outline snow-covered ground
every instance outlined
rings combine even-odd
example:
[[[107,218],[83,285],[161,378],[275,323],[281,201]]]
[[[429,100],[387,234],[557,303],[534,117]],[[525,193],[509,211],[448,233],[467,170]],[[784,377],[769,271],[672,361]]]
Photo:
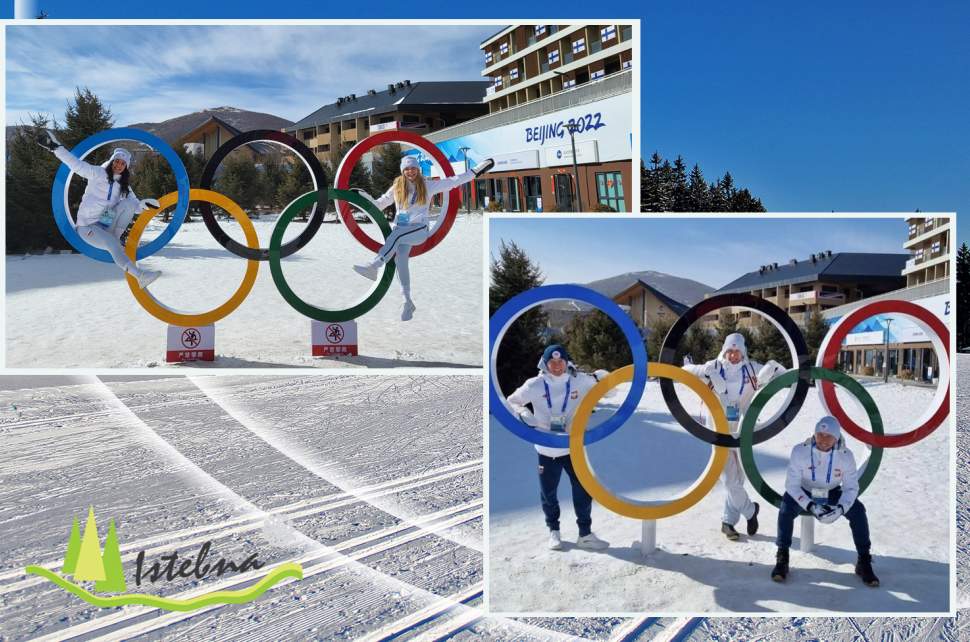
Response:
[[[482,362],[482,216],[462,214],[437,248],[410,260],[413,299],[418,307],[411,322],[400,321],[401,298],[396,278],[387,294],[374,309],[358,320],[360,357],[312,358],[310,345],[310,321],[288,305],[276,289],[267,262],[260,265],[255,287],[239,308],[216,325],[216,362],[205,364],[198,362],[190,367],[390,367],[405,366],[480,367]],[[139,367],[164,365],[166,325],[150,315],[136,302],[118,268],[78,254],[35,256],[8,256],[6,260],[6,366],[14,368],[61,367]],[[170,308],[196,313],[216,308],[239,287],[247,262],[220,247],[201,221],[185,224],[165,248],[142,263],[164,273],[149,291]],[[341,224],[324,224],[311,242],[283,262],[284,272],[292,289],[310,304],[329,309],[344,308],[362,299],[373,284],[351,270],[352,264],[370,261],[374,255],[354,240]],[[267,216],[254,221],[262,246],[267,247],[276,218]],[[235,222],[220,222],[232,237],[244,243],[241,230]],[[297,220],[288,227],[284,242],[296,236],[305,224]],[[164,224],[152,221],[144,239],[155,238]],[[373,224],[362,227],[370,235],[380,234]]]
[[[477,377],[103,377],[34,377],[0,376],[0,640],[111,636],[130,639],[394,639],[671,641],[798,640],[967,640],[966,610],[951,618],[801,617],[797,618],[612,617],[503,617],[482,612],[481,378]],[[182,615],[134,608],[97,610],[21,572],[25,563],[59,565],[69,528],[66,517],[94,503],[100,517],[119,516],[122,553],[129,581],[135,553],[148,549],[150,558],[175,549],[192,555],[208,539],[218,554],[233,558],[253,551],[269,563],[300,560],[311,573],[303,581],[277,586],[253,603]],[[958,518],[959,606],[967,608],[966,580],[970,449],[965,422],[959,422]],[[896,545],[881,537],[876,563],[886,591],[901,596],[914,590],[888,584],[901,578],[897,563],[882,556]],[[862,593],[846,564],[830,565],[832,588],[848,600]],[[903,462],[889,458],[866,497],[870,512],[878,512],[881,478]],[[541,596],[568,589],[588,568],[579,565],[566,583],[548,574]],[[845,550],[846,542],[831,526],[817,532],[820,546]],[[810,574],[807,557],[797,553],[792,580]],[[672,549],[675,541],[670,525],[660,524],[659,545]],[[767,443],[757,449],[769,474],[775,469]],[[534,480],[527,470],[522,487],[528,500],[535,496]],[[191,587],[157,584],[157,592],[172,596]],[[762,582],[765,560],[752,554],[750,560]],[[970,356],[959,360],[961,381],[970,376]],[[958,396],[962,415],[967,414],[970,386]],[[596,588],[628,580],[619,575],[602,578]],[[706,540],[711,521],[705,518],[695,537]],[[718,557],[724,557],[728,543],[714,538]],[[603,509],[596,509],[597,529],[607,523]],[[929,518],[915,532],[933,534]],[[558,559],[581,560],[574,549]],[[886,417],[891,429],[905,417]],[[542,571],[555,570],[549,557]],[[534,522],[537,505],[525,517]],[[504,474],[520,475],[511,465]],[[828,551],[838,562],[843,553]]]
[[[729,543],[719,531],[723,492],[719,485],[692,509],[657,523],[657,551],[643,558],[640,553],[641,522],[614,514],[594,503],[593,530],[612,544],[606,552],[587,552],[570,545],[562,553],[548,550],[542,512],[539,505],[535,450],[491,419],[490,423],[489,528],[489,582],[491,610],[499,612],[615,612],[692,613],[849,612],[940,612],[950,609],[950,505],[949,464],[951,428],[948,422],[918,444],[886,452],[874,482],[861,498],[868,509],[876,571],[882,581],[881,589],[866,588],[853,573],[855,554],[847,522],[816,527],[816,547],[810,554],[798,551],[798,526],[788,582],[782,585],[770,581],[769,572],[774,562],[777,510],[749,490],[762,507],[759,534]],[[608,487],[636,499],[662,499],[686,490],[703,470],[711,448],[685,432],[668,414],[656,383],[651,383],[636,415],[613,435],[587,448],[594,469]],[[783,489],[785,468],[791,447],[811,434],[815,421],[824,413],[813,389],[795,421],[778,436],[756,447],[756,458],[767,481],[776,489]],[[932,390],[879,382],[865,384],[880,408],[888,432],[901,432],[931,402]],[[563,539],[575,541],[577,528],[565,475],[560,487]],[[841,394],[851,415],[864,423],[864,415],[849,395]],[[850,437],[847,441],[860,462],[866,455],[866,447]],[[685,406],[696,413],[700,407],[696,397],[682,389]],[[623,385],[604,401],[616,405],[627,390]],[[782,403],[779,394],[768,409]]]

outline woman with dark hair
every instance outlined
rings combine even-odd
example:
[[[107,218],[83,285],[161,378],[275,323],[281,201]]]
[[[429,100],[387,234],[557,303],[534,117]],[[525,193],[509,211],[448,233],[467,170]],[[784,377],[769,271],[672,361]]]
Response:
[[[411,298],[408,259],[412,246],[425,242],[429,235],[428,218],[432,197],[460,186],[488,171],[495,165],[493,159],[487,159],[460,175],[427,182],[421,174],[419,163],[413,155],[407,155],[402,158],[400,166],[401,173],[394,181],[390,189],[378,199],[374,199],[360,189],[355,190],[370,200],[381,210],[395,204],[396,210],[393,230],[373,261],[369,264],[352,266],[355,271],[369,279],[376,281],[379,269],[391,259],[395,259],[396,270],[404,300],[401,317],[403,322],[412,319],[415,306]]]
[[[76,218],[76,230],[81,238],[92,246],[108,251],[115,263],[122,269],[136,278],[141,288],[145,288],[159,276],[160,272],[139,268],[126,254],[120,240],[135,214],[149,207],[157,208],[160,204],[154,199],[138,199],[130,187],[130,152],[122,148],[115,148],[107,162],[101,165],[94,165],[77,158],[58,141],[52,132],[42,129],[38,136],[38,144],[52,152],[75,173],[88,180]]]

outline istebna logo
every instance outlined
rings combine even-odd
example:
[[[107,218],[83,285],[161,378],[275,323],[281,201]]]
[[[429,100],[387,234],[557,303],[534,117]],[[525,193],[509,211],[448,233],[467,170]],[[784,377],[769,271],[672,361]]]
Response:
[[[173,599],[142,593],[128,593],[122,562],[115,520],[110,520],[107,537],[102,551],[93,506],[91,506],[82,537],[77,516],[74,519],[60,575],[41,566],[26,566],[25,572],[42,577],[95,606],[105,608],[137,604],[172,611],[190,611],[215,604],[240,604],[255,600],[275,584],[288,577],[302,580],[303,572],[301,564],[285,563],[275,567],[262,578],[245,589],[216,591],[186,599]],[[174,580],[178,577],[194,577],[201,579],[211,574],[219,576],[227,572],[243,572],[262,568],[254,553],[240,563],[221,559],[213,564],[205,562],[211,543],[205,542],[194,561],[190,558],[179,560],[175,552],[160,557],[165,564],[156,562],[148,570],[144,568],[144,550],[137,555],[136,582],[139,586],[144,578],[153,583],[160,579]],[[93,592],[79,583],[93,583]],[[109,592],[116,595],[99,595]]]

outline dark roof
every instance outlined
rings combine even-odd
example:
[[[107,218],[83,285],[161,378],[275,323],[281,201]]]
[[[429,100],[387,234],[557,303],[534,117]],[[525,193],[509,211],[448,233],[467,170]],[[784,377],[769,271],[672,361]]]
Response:
[[[666,298],[679,304],[689,307],[703,300],[705,296],[713,292],[714,288],[700,282],[655,271],[639,271],[626,273],[589,283],[587,286],[611,298],[639,283],[656,293],[661,298]]]
[[[799,260],[793,265],[789,263],[781,264],[776,268],[770,267],[764,271],[758,270],[745,274],[717,290],[718,294],[725,293],[744,292],[764,288],[822,280],[835,282],[844,281],[861,282],[882,281],[888,279],[902,279],[901,274],[907,260],[911,258],[909,254],[853,253],[842,252],[830,255],[820,254],[813,263],[811,258]]]
[[[398,111],[406,107],[409,111],[437,110],[442,105],[460,105],[467,104],[482,105],[486,90],[491,83],[487,81],[437,81],[433,82],[419,82],[399,87],[395,86],[393,93],[388,89],[371,94],[356,95],[353,99],[342,101],[340,105],[335,102],[324,106],[287,128],[290,131],[362,116],[368,116]]]
[[[493,38],[504,31],[509,28],[510,25],[506,25],[486,38],[481,41],[479,45],[483,44],[489,40]]]
[[[228,130],[236,132],[244,132],[260,129],[266,129],[278,131],[291,125],[292,121],[270,114],[244,110],[232,107],[218,107],[188,114],[156,123],[137,123],[129,126],[145,130],[158,136],[171,145],[176,144],[182,137],[211,120],[216,120],[223,124]]]
[[[671,310],[679,315],[686,311],[690,306],[675,300],[671,298],[656,288],[647,283],[642,280],[637,280],[637,282],[624,290],[625,292],[636,286],[640,286],[654,294],[660,301],[668,306]]]

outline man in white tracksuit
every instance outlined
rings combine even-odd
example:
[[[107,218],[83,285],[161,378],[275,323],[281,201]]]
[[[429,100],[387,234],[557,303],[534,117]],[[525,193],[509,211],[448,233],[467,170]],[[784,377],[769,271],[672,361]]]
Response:
[[[807,511],[822,523],[832,523],[842,516],[848,519],[858,557],[854,572],[869,586],[879,586],[879,581],[873,571],[870,550],[871,546],[868,521],[865,507],[858,499],[859,487],[857,467],[853,454],[844,444],[839,423],[834,417],[826,416],[817,422],[813,436],[792,449],[786,477],[785,492],[779,512],[778,523],[776,564],[772,572],[772,579],[780,582],[786,579],[789,569],[789,550],[791,545],[794,521],[802,509]]]
[[[507,398],[513,413],[529,426],[561,433],[569,433],[575,411],[586,392],[594,386],[599,378],[608,374],[600,369],[594,376],[577,371],[563,345],[553,344],[546,348],[538,364],[539,374],[529,379]],[[608,548],[608,543],[596,537],[591,530],[591,517],[592,499],[577,478],[572,465],[568,448],[555,448],[537,445],[540,498],[546,524],[550,531],[549,545],[552,550],[562,550],[559,519],[560,513],[557,491],[562,472],[566,471],[571,483],[573,503],[579,529],[578,547],[597,550]]]
[[[159,202],[154,199],[139,200],[129,186],[131,153],[122,148],[115,148],[107,162],[101,165],[94,165],[77,158],[59,142],[53,134],[46,130],[40,130],[37,142],[50,151],[75,173],[85,179],[87,183],[76,217],[76,231],[83,240],[95,247],[108,251],[114,261],[121,269],[135,277],[142,288],[146,287],[159,276],[160,272],[141,269],[124,252],[120,239],[135,215],[148,207],[159,207]]]
[[[718,398],[726,413],[731,434],[737,438],[741,421],[759,387],[786,370],[777,362],[771,359],[765,365],[749,360],[744,338],[739,332],[727,335],[718,358],[699,365],[685,364],[684,369],[706,381]],[[759,504],[750,500],[744,487],[745,478],[737,448],[731,448],[721,478],[725,491],[725,500],[721,530],[729,540],[737,540],[740,536],[734,526],[742,516],[747,520],[747,535],[754,535],[758,529]],[[707,412],[706,425],[713,429],[713,418]]]
[[[412,154],[402,157],[400,166],[401,175],[396,178],[389,190],[376,200],[361,189],[354,189],[382,210],[394,204],[396,209],[393,229],[373,261],[369,264],[352,266],[355,271],[369,279],[376,281],[379,269],[391,259],[395,259],[395,266],[404,301],[401,316],[402,321],[410,321],[416,308],[411,298],[409,267],[408,263],[411,247],[423,243],[429,236],[429,215],[432,199],[435,195],[447,192],[468,182],[491,169],[494,165],[493,159],[487,159],[460,175],[433,181],[426,181],[421,173],[418,161]]]

